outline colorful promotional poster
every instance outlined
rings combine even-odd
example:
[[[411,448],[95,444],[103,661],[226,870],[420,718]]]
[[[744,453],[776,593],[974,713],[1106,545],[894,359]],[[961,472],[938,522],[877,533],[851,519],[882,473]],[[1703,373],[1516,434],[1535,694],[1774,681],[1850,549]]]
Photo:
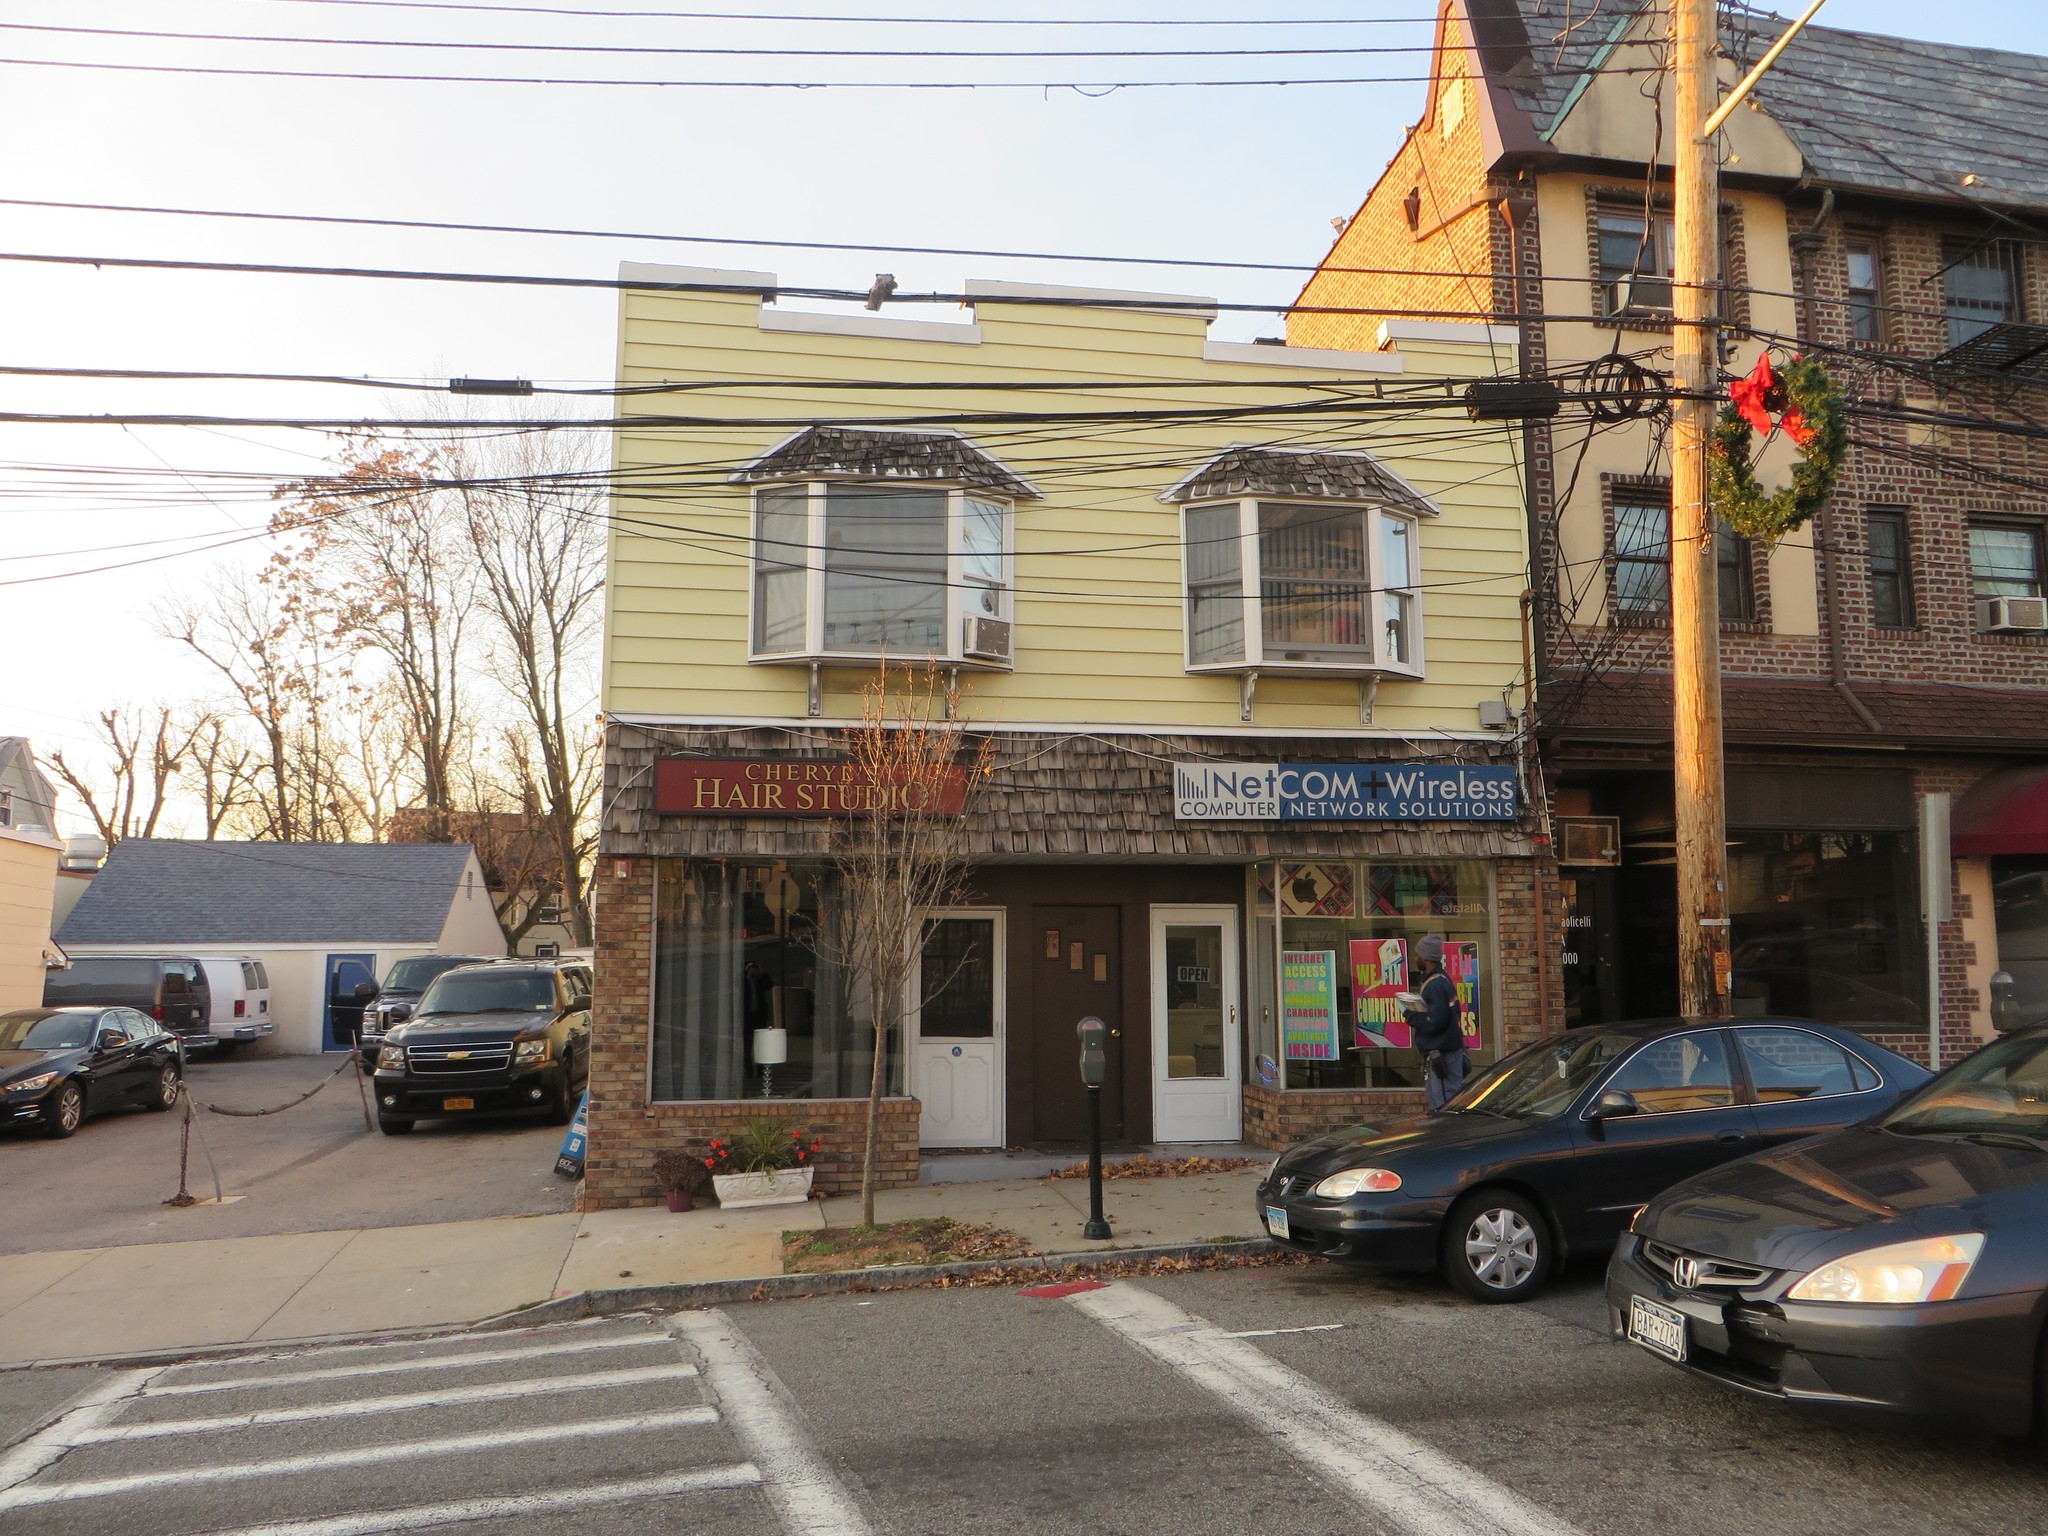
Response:
[[[1479,944],[1475,941],[1446,942],[1442,952],[1447,976],[1456,987],[1461,1026],[1467,1050],[1477,1051],[1481,1044],[1481,1029],[1478,1003],[1480,979]]]
[[[1403,938],[1352,940],[1349,946],[1354,1013],[1355,1043],[1359,1048],[1408,1047],[1412,1035],[1396,995],[1409,987],[1407,948]]]
[[[1339,1060],[1341,1047],[1337,1003],[1337,954],[1333,950],[1282,952],[1283,1055],[1289,1060],[1333,1062]]]
[[[1287,865],[1281,870],[1281,911],[1284,916],[1342,918],[1352,916],[1354,904],[1352,867],[1347,863]]]

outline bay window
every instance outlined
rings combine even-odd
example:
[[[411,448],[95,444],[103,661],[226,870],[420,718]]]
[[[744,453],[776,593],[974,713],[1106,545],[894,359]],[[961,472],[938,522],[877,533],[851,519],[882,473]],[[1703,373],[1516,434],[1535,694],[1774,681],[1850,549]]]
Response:
[[[765,486],[755,492],[751,655],[757,660],[890,656],[1007,664],[1012,586],[1012,503],[979,490],[835,480]]]
[[[1416,518],[1408,514],[1363,506],[1248,499],[1186,507],[1183,522],[1188,664],[1192,670],[1230,669],[1390,671],[1419,675],[1421,669]]]

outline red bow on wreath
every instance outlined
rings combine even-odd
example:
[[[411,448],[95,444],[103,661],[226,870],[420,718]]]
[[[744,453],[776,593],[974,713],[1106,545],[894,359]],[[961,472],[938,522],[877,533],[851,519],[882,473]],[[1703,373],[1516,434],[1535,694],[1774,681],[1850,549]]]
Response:
[[[1733,382],[1730,387],[1730,397],[1738,414],[1757,432],[1768,435],[1774,428],[1773,415],[1777,416],[1776,424],[1797,445],[1803,448],[1813,439],[1814,431],[1796,405],[1789,406],[1785,382],[1774,373],[1768,351],[1760,356],[1750,374]]]

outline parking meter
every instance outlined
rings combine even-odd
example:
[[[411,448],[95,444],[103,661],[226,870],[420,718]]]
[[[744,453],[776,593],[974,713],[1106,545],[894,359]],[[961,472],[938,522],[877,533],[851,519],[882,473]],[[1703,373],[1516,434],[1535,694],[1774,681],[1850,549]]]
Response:
[[[1080,1020],[1076,1026],[1080,1047],[1080,1072],[1083,1085],[1092,1088],[1099,1088],[1104,1084],[1106,1073],[1106,1059],[1105,1044],[1109,1028],[1100,1018],[1089,1016]]]
[[[1097,1016],[1086,1016],[1076,1026],[1080,1047],[1079,1068],[1089,1103],[1090,1147],[1089,1168],[1090,1194],[1090,1216],[1082,1231],[1084,1239],[1100,1241],[1108,1239],[1113,1235],[1104,1215],[1102,1199],[1101,1096],[1106,1074],[1106,1042],[1109,1032],[1107,1024]]]
[[[1991,1018],[1995,1029],[2004,1032],[2020,1026],[2016,979],[2008,971],[2000,969],[1989,978],[1988,988],[1991,1001]]]

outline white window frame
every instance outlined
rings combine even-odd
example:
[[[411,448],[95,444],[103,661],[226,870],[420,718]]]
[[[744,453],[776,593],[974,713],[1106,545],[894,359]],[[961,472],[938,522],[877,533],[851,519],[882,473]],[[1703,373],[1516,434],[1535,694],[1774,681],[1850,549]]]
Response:
[[[1195,501],[1182,505],[1180,598],[1185,670],[1192,673],[1240,673],[1248,671],[1353,676],[1371,673],[1420,679],[1425,672],[1421,516],[1372,503],[1323,501],[1290,496],[1256,496]],[[1262,503],[1290,507],[1309,505],[1327,507],[1332,513],[1353,512],[1365,519],[1366,579],[1370,586],[1370,644],[1356,657],[1333,657],[1327,660],[1267,658],[1261,604],[1262,581],[1258,509]],[[1188,528],[1190,514],[1234,505],[1238,512],[1240,611],[1243,656],[1219,660],[1197,660],[1194,655],[1193,610],[1189,589]],[[1390,521],[1406,525],[1410,558],[1409,585],[1397,589],[1380,586],[1385,526]],[[1408,658],[1397,662],[1386,654],[1384,640],[1390,609],[1390,594],[1407,598]]]
[[[764,482],[754,486],[750,502],[746,619],[749,662],[767,664],[829,660],[874,661],[881,649],[826,648],[824,641],[826,502],[831,487],[882,488],[944,495],[947,499],[946,615],[943,631],[949,643],[933,658],[951,665],[1007,670],[1011,664],[966,657],[965,622],[969,617],[989,617],[967,601],[982,590],[966,580],[966,502],[972,500],[1001,507],[1003,539],[999,610],[993,617],[1015,625],[1016,505],[1014,498],[957,483],[841,477],[832,479]],[[758,645],[762,501],[764,494],[793,491],[806,492],[806,547],[803,553],[805,608],[802,646],[780,651],[763,651]]]

